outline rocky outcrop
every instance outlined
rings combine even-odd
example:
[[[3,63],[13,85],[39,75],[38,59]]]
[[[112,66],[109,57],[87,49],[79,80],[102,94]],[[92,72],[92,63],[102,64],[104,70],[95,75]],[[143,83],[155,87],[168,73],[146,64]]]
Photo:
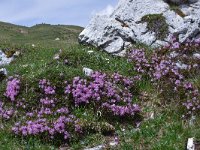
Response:
[[[92,18],[88,26],[83,30],[79,36],[79,43],[89,44],[94,46],[99,47],[110,53],[118,54],[122,53],[133,44],[137,42],[146,44],[155,47],[167,44],[170,40],[171,35],[177,35],[180,42],[184,42],[188,38],[193,39],[200,38],[200,0],[189,0],[185,3],[173,6],[165,0],[120,0],[115,8],[112,13],[108,15],[104,15],[98,14]],[[177,0],[171,0],[174,1],[179,1]]]

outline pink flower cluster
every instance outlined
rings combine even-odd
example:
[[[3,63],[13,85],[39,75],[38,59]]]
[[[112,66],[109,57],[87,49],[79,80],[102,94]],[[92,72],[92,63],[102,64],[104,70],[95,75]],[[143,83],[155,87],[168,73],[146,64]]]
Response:
[[[15,101],[16,97],[19,93],[20,89],[20,80],[17,78],[10,77],[8,80],[5,94],[4,95],[12,101]]]
[[[52,84],[49,80],[43,79],[39,81],[39,88],[37,91],[37,98],[33,104],[32,99],[17,99],[20,88],[20,80],[17,78],[10,78],[8,81],[4,99],[4,102],[0,102],[0,117],[7,120],[15,115],[17,120],[16,124],[11,128],[14,134],[25,137],[36,136],[45,140],[50,140],[55,139],[61,141],[69,140],[75,136],[83,136],[87,129],[85,121],[73,114],[76,113],[76,109],[82,108],[85,109],[93,109],[96,116],[97,111],[101,113],[103,118],[109,120],[113,117],[124,118],[128,117],[133,123],[141,111],[139,106],[133,103],[134,98],[133,93],[136,89],[136,82],[141,80],[141,76],[128,77],[115,73],[111,75],[100,72],[94,72],[91,76],[86,79],[76,77],[71,81],[66,82],[64,86],[61,84],[54,86]],[[12,108],[17,108],[19,113]],[[87,120],[86,122],[90,122],[92,120]],[[6,100],[10,98],[10,101]]]
[[[45,79],[43,79],[39,81],[39,87],[44,90],[44,93],[48,95],[52,95],[55,94],[55,86],[51,86],[50,81]]]
[[[140,112],[140,109],[138,105],[132,103],[133,96],[131,92],[131,89],[135,89],[135,81],[140,79],[139,75],[133,78],[128,78],[116,73],[110,76],[104,73],[98,72],[94,72],[91,76],[89,80],[82,79],[79,77],[75,77],[72,83],[73,84],[67,84],[65,91],[66,94],[73,98],[75,106],[90,105],[96,110],[98,110],[104,112],[112,112],[112,115],[121,116],[129,115],[134,117],[135,115],[136,114]]]
[[[152,54],[147,56],[144,49],[135,49],[130,52],[129,57],[129,61],[134,63],[134,70],[141,74],[142,73],[144,77],[148,76],[151,80],[157,87],[160,91],[161,94],[166,95],[165,99],[170,97],[171,95],[175,95],[174,100],[178,99],[180,103],[182,103],[185,107],[187,111],[186,115],[196,114],[200,109],[199,93],[197,88],[193,84],[193,83],[186,80],[191,75],[191,73],[197,71],[200,65],[200,61],[197,61],[196,58],[192,57],[194,52],[196,52],[200,47],[200,40],[190,41],[189,39],[185,44],[181,44],[174,39],[173,38],[173,42],[169,45],[159,49],[154,50]],[[188,65],[183,64],[188,68],[180,67],[181,65],[180,63],[179,65],[180,59],[183,63],[187,63]],[[191,64],[195,62],[195,65]],[[191,61],[194,60],[196,61]]]
[[[32,136],[30,135],[39,136],[39,135],[44,137],[42,138],[49,140],[48,137],[52,139],[59,137],[62,137],[62,139],[69,140],[70,137],[72,132],[76,132],[78,126],[79,120],[73,115],[71,115],[67,107],[55,108],[57,104],[57,100],[55,99],[51,99],[47,97],[43,98],[45,99],[41,98],[38,107],[30,112],[27,112],[25,117],[22,118],[25,119],[21,121],[16,123],[12,130],[15,134],[25,136]],[[82,130],[80,126],[78,130]],[[47,138],[44,136],[48,134]],[[52,119],[47,119],[50,118]]]
[[[31,110],[33,111],[26,112],[26,114],[20,122],[18,122],[12,127],[12,131],[17,135],[20,135],[25,137],[30,136],[39,136],[46,140],[54,139],[59,137],[61,141],[64,140],[69,140],[74,134],[83,132],[82,131],[82,129],[79,122],[81,122],[75,116],[71,114],[68,108],[69,107],[59,107],[59,103],[57,99],[55,98],[56,90],[55,92],[55,87],[51,86],[51,84],[49,80],[43,79],[44,80],[40,80],[39,85],[40,89],[42,89],[41,93],[44,98],[40,98],[39,102],[36,108]]]
[[[77,131],[77,121],[76,117],[72,115],[67,115],[69,116],[59,116],[58,118],[51,121],[45,118],[39,118],[33,121],[31,120],[26,121],[26,123],[25,124],[19,123],[21,122],[16,123],[14,127],[12,129],[13,132],[17,135],[27,136],[34,135],[34,136],[39,135],[43,136],[43,138],[49,140],[48,138],[51,137],[49,138],[53,139],[57,137],[62,137],[62,139],[69,140],[71,136],[71,132],[75,132],[76,129]],[[48,134],[48,136],[46,137],[44,136]]]
[[[107,109],[109,111],[116,116],[133,116],[138,113],[142,111],[141,110],[139,106],[135,104],[129,104],[125,106],[117,106],[114,104],[110,105],[109,103],[104,103],[103,102],[102,107]]]

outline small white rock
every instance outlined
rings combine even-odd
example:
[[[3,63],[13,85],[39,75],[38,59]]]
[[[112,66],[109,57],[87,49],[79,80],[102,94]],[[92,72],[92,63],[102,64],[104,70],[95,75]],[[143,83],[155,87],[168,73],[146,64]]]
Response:
[[[84,67],[83,70],[84,74],[87,76],[91,76],[91,75],[94,71],[92,69]]]
[[[35,44],[32,44],[32,47],[35,47]]]
[[[194,125],[194,123],[196,119],[196,117],[192,115],[190,121],[189,119],[189,124],[190,126]]]
[[[179,54],[174,51],[170,53],[170,57],[173,58],[177,56],[179,56],[177,55]]]
[[[89,54],[93,53],[95,51],[90,50],[86,52],[90,53]]]
[[[28,67],[28,64],[25,64],[21,66],[24,68]]]
[[[0,70],[0,74],[7,75],[8,74],[6,69],[5,68],[1,68]]]
[[[59,41],[60,39],[61,38],[56,38],[55,41]]]
[[[19,56],[20,55],[20,51],[16,51],[13,55],[14,56]]]
[[[4,52],[0,50],[0,66],[6,65],[12,62],[14,58],[12,57],[7,58],[7,57],[4,53]]]
[[[150,119],[154,119],[154,113],[153,111],[150,115]]]
[[[83,149],[86,150],[104,150],[102,149],[106,147],[104,145],[100,145],[92,148]]]
[[[199,53],[195,53],[194,55],[193,53],[193,57],[199,59],[200,59],[200,54]]]
[[[108,144],[111,146],[116,146],[118,143],[119,142],[113,141]]]
[[[188,65],[186,64],[180,63],[182,62],[177,62],[176,65],[178,68],[183,69],[187,69],[188,67]]]
[[[105,60],[109,61],[108,57],[107,59],[106,57]]]
[[[187,146],[187,150],[195,150],[194,139],[195,138],[188,138]]]
[[[60,58],[59,54],[55,54],[53,59],[56,60],[58,60]]]

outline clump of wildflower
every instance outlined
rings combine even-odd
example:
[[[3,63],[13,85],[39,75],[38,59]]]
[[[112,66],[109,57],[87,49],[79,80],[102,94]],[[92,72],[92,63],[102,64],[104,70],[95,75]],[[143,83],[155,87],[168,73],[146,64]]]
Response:
[[[87,128],[87,124],[84,124],[84,121],[77,117],[72,114],[73,110],[83,106],[85,110],[86,109],[91,106],[94,111],[102,112],[101,114],[107,117],[124,117],[122,118],[130,117],[132,122],[137,115],[141,112],[140,107],[132,102],[133,96],[132,89],[136,89],[135,83],[142,78],[140,76],[136,76],[132,78],[123,76],[118,73],[115,73],[111,75],[96,71],[98,72],[91,73],[91,76],[85,79],[79,77],[75,77],[71,82],[69,81],[65,82],[66,86],[64,90],[65,96],[68,102],[66,103],[59,99],[58,99],[55,86],[52,86],[49,80],[44,79],[39,81],[39,87],[41,90],[39,94],[38,102],[35,107],[26,111],[20,121],[13,126],[12,131],[17,135],[26,137],[29,136],[38,136],[46,140],[57,139],[61,141],[71,140],[75,136],[79,136],[83,135],[86,130],[92,129],[95,125],[90,126],[90,129]],[[12,104],[17,105],[17,108],[24,110],[23,106],[29,107],[23,98],[23,101],[18,101]],[[104,127],[106,132],[111,129],[113,132],[114,128],[111,124],[107,125],[105,121]],[[96,132],[101,130],[100,124],[98,124],[99,127],[95,129]]]
[[[12,127],[12,131],[16,134],[19,135],[24,136],[24,137],[33,135],[34,136],[43,136],[48,135],[49,139],[46,140],[48,140],[53,139],[58,137],[62,137],[62,139],[69,140],[72,136],[71,134],[74,132],[81,132],[81,128],[78,124],[78,121],[75,116],[71,115],[67,115],[69,116],[61,116],[56,119],[55,119],[52,121],[49,120],[44,118],[39,118],[33,121],[31,120],[26,121],[25,124],[19,123],[21,122],[16,123],[14,127]],[[46,138],[45,136],[44,138]]]
[[[47,97],[46,98],[42,98],[40,99],[40,103],[44,106],[46,106],[55,107],[55,103],[56,99],[51,99]]]
[[[5,94],[4,95],[12,101],[15,101],[18,94],[19,94],[20,88],[20,80],[18,78],[10,77],[8,80]]]
[[[51,84],[49,80],[43,79],[39,81],[39,87],[43,90],[46,95],[54,95],[55,93],[55,86],[51,86]]]
[[[139,106],[132,103],[133,96],[130,90],[136,86],[134,86],[135,80],[141,79],[138,76],[134,78],[131,78],[125,77],[117,73],[115,73],[112,75],[108,75],[104,73],[98,72],[94,72],[90,77],[88,81],[79,77],[75,77],[72,83],[73,84],[67,84],[65,89],[65,93],[71,95],[74,101],[75,106],[90,105],[96,110],[103,111],[107,110],[108,113],[112,112],[112,115],[119,116],[119,117],[123,116],[128,115],[132,116],[134,118],[135,114],[139,113],[140,111]]]
[[[199,53],[200,40],[193,40],[195,41],[188,40],[184,43],[180,44],[175,38],[172,38],[172,43],[168,45],[153,51],[152,54],[147,56],[144,49],[135,49],[130,52],[129,57],[129,61],[134,63],[134,70],[141,74],[150,78],[154,85],[158,87],[159,91],[165,98],[171,99],[170,95],[175,95],[177,100],[178,97],[180,103],[184,103],[183,104],[187,111],[186,114],[196,114],[200,109],[200,105],[199,98],[200,96],[197,88],[192,83],[187,81],[188,77],[198,72],[200,65],[200,63],[194,55]]]

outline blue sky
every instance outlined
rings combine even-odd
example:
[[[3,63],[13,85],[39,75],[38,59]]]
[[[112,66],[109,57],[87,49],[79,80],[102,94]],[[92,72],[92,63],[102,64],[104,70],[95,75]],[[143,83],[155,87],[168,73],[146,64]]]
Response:
[[[65,24],[85,26],[87,25],[92,15],[93,15],[98,12],[108,12],[113,9],[111,8],[117,4],[118,0],[0,0],[0,21],[8,22],[21,25],[30,26],[41,23],[60,24]]]

